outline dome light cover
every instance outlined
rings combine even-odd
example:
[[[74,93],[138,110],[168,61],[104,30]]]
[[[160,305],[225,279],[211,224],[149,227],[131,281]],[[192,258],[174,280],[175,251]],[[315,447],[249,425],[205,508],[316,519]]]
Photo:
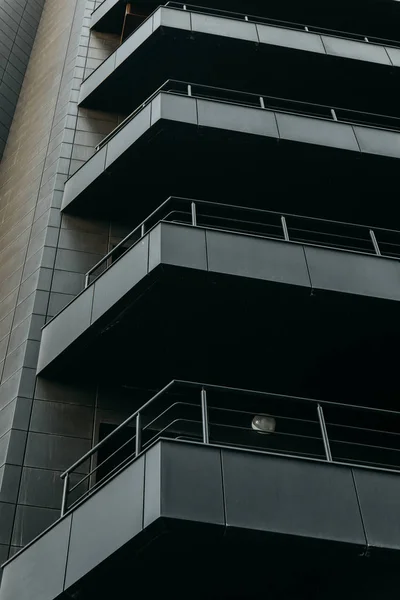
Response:
[[[267,434],[274,433],[276,426],[276,421],[273,417],[266,415],[256,415],[253,419],[251,425],[253,430],[259,433]]]

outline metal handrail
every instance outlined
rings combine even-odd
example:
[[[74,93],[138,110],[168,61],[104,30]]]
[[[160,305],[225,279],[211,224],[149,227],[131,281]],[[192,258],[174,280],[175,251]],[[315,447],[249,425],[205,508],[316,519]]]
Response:
[[[204,89],[252,98],[254,102],[254,106],[266,108],[272,108],[267,104],[263,107],[261,105],[260,99],[282,102],[286,102],[304,107],[309,106],[315,108],[321,109],[333,118],[331,111],[333,110],[338,112],[342,111],[349,113],[374,117],[394,119],[400,123],[400,118],[390,115],[384,115],[377,113],[373,113],[365,111],[360,111],[343,107],[339,107],[334,105],[328,105],[306,101],[296,100],[289,98],[285,98],[250,92],[245,92],[238,90],[188,82],[180,80],[169,79],[165,82],[165,86],[172,86],[176,83],[179,87],[176,92],[183,92],[190,96],[196,96],[195,91],[198,87],[201,91]],[[163,90],[163,85],[154,93],[156,94]]]
[[[158,223],[168,221],[188,222],[191,226],[245,233],[254,232],[257,228],[272,227],[277,231],[275,235],[257,232],[258,236],[266,238],[276,238],[295,243],[315,244],[315,237],[329,238],[330,243],[323,239],[318,242],[319,246],[330,247],[397,259],[400,259],[400,231],[305,216],[228,204],[177,197],[172,196],[167,199],[114,247],[87,272],[85,278],[85,289],[92,282],[91,279],[103,264],[107,269],[107,263],[122,249],[126,252],[141,240]],[[386,236],[395,236],[398,241],[389,243],[382,240]],[[397,250],[397,256],[386,251],[386,246]],[[336,228],[338,232],[327,232],[323,230],[328,226]],[[181,214],[187,217],[184,221],[173,218]],[[250,215],[253,221],[240,216],[241,214]],[[357,245],[368,243],[368,247],[360,249]],[[354,234],[346,234],[342,229],[354,231]],[[295,225],[292,221],[300,221],[301,225]],[[364,237],[358,237],[356,233],[363,233]]]
[[[109,259],[129,240],[134,236],[136,232],[141,231],[140,240],[148,230],[146,226],[149,221],[155,215],[161,211],[165,207],[170,203],[170,198],[165,201],[147,217],[135,228],[126,236],[113,248],[100,260],[88,271],[85,276],[85,288],[89,285],[90,279],[91,274],[95,271],[105,262]]]
[[[169,0],[164,6],[206,14],[212,14],[225,16],[228,18],[245,20],[246,22],[275,25],[290,29],[304,31],[308,33],[326,34],[333,37],[337,37],[381,45],[400,46],[400,41],[393,40],[367,35],[321,27],[317,25],[308,25],[301,23],[267,17],[258,16],[208,7],[207,7]]]
[[[108,460],[116,455],[121,449],[134,442],[134,451],[120,462],[104,477],[83,493],[84,497],[106,481],[123,467],[127,463],[138,456],[172,427],[177,431],[179,425],[183,423],[199,426],[201,433],[195,435],[202,444],[210,444],[210,428],[216,428],[247,433],[252,431],[250,427],[232,423],[226,417],[223,423],[210,421],[210,411],[216,411],[223,415],[232,413],[249,415],[248,405],[250,397],[266,401],[277,401],[279,406],[285,409],[291,404],[310,408],[314,417],[310,420],[309,415],[289,416],[284,411],[282,415],[275,415],[278,420],[295,422],[319,428],[312,432],[303,430],[296,433],[289,431],[278,431],[273,434],[283,439],[311,440],[322,443],[323,452],[313,457],[330,462],[362,465],[397,472],[397,458],[395,466],[388,469],[386,463],[361,459],[356,455],[352,459],[337,457],[332,449],[332,443],[361,449],[400,453],[400,448],[392,445],[379,443],[368,444],[356,439],[338,439],[329,435],[329,428],[341,427],[346,433],[388,435],[391,439],[396,431],[361,426],[357,420],[357,426],[352,425],[349,413],[356,411],[364,415],[364,419],[369,415],[388,419],[392,423],[394,417],[400,417],[400,413],[395,411],[313,399],[211,384],[178,380],[173,380],[158,392],[147,402],[65,471],[61,476],[64,481],[62,504],[62,515],[80,500],[82,496],[69,505],[67,496],[84,482],[88,481]],[[178,406],[197,407],[184,395],[185,401],[173,402],[144,425],[142,416],[155,401],[178,388],[189,389],[199,392],[199,400],[200,418],[168,417],[168,423],[157,429],[156,422]],[[132,431],[133,435],[104,460],[88,472],[73,488],[69,489],[70,476],[77,468],[90,459],[106,444],[124,428],[130,426],[134,421],[136,426]],[[242,410],[210,405],[208,399],[208,392],[242,396],[248,397]],[[346,416],[344,423],[327,421],[325,411],[334,411],[336,415],[345,410]],[[284,455],[311,456],[310,452],[297,447],[288,451]],[[145,430],[155,432],[148,441],[142,444],[142,435]],[[235,446],[251,449],[255,446],[239,443]],[[228,445],[225,439],[213,441],[217,444]],[[267,448],[260,451],[271,453],[283,454]],[[175,439],[182,439],[182,432],[178,431]],[[193,433],[187,431],[186,436],[193,437]]]
[[[204,14],[212,14],[224,16],[227,18],[245,20],[253,23],[268,24],[312,33],[325,34],[331,36],[380,45],[387,45],[395,47],[400,47],[400,41],[394,40],[363,34],[338,30],[322,27],[318,25],[312,25],[267,17],[263,17],[256,15],[246,14],[234,11],[228,11],[220,9],[169,0],[164,4],[160,4],[151,15],[162,6]],[[103,2],[92,12],[92,16],[102,6]]]
[[[162,91],[169,82],[171,80],[168,80],[163,84],[140,105],[129,115],[125,119],[119,123],[117,127],[108,134],[101,141],[97,146],[95,146],[96,151],[100,150],[100,149],[122,129],[142,110]]]

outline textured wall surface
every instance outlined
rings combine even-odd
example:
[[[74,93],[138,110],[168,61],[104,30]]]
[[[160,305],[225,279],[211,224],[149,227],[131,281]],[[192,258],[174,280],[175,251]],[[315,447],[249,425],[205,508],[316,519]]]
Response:
[[[79,166],[93,154],[95,145],[116,126],[123,116],[78,109],[77,101],[81,80],[115,49],[118,39],[102,34],[89,34],[90,15],[95,6],[94,0],[46,0],[0,169],[0,562],[27,543],[58,518],[61,498],[60,473],[91,446],[99,421],[118,422],[128,409],[119,406],[115,392],[111,403],[109,391],[84,388],[73,389],[67,384],[36,380],[35,371],[42,326],[80,291],[84,281],[84,273],[116,242],[131,229],[130,224],[107,223],[61,215],[59,210],[65,181]]]
[[[0,160],[3,153],[10,127],[14,114],[36,33],[45,0],[0,0]]]

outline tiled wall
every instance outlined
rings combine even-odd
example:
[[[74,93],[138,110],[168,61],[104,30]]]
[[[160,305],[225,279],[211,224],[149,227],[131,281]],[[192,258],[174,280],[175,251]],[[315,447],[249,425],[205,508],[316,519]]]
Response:
[[[4,150],[10,126],[13,118],[24,76],[35,37],[43,6],[45,0],[0,0],[0,160]]]
[[[82,385],[74,387],[61,381],[54,383],[34,378],[42,325],[81,291],[85,272],[108,251],[110,243],[117,241],[132,228],[131,223],[112,223],[61,215],[59,210],[65,181],[94,151],[95,145],[116,126],[123,116],[78,109],[77,100],[82,78],[112,52],[119,40],[103,34],[89,35],[90,15],[95,6],[95,0],[46,0],[29,64],[0,170],[0,562],[27,543],[58,517],[61,497],[60,473],[89,448],[96,433],[98,418],[117,422],[130,411],[126,400],[110,403],[106,392],[98,393],[97,385]]]

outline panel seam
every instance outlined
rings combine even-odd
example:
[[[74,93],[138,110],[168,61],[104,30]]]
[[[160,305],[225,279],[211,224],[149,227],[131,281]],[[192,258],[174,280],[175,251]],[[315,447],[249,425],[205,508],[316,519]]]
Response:
[[[351,468],[351,473],[353,481],[359,512],[365,540],[365,549],[362,554],[362,556],[368,557],[369,555],[369,545],[366,530],[365,524],[362,511],[357,485],[354,474],[354,470],[352,469]]]
[[[313,294],[314,289],[313,286],[311,276],[307,259],[305,248],[304,244],[302,247],[307,271],[308,276],[310,285],[310,290],[312,296]]]
[[[390,55],[389,54],[386,46],[383,46],[383,47],[388,58],[390,62],[391,66],[395,66],[391,59]]]
[[[220,466],[221,472],[222,494],[223,505],[224,525],[224,535],[226,534],[227,530],[227,517],[226,504],[225,483],[224,475],[222,450],[220,448]]]
[[[70,518],[71,516],[70,523],[68,539],[66,556],[66,560],[64,573],[62,590],[64,591],[66,582],[67,571],[69,560],[70,545],[71,541],[72,527],[74,517],[74,513],[71,513]]]
[[[325,52],[326,56],[328,56],[328,53],[323,39],[323,35],[321,34],[319,34],[320,39]]]

